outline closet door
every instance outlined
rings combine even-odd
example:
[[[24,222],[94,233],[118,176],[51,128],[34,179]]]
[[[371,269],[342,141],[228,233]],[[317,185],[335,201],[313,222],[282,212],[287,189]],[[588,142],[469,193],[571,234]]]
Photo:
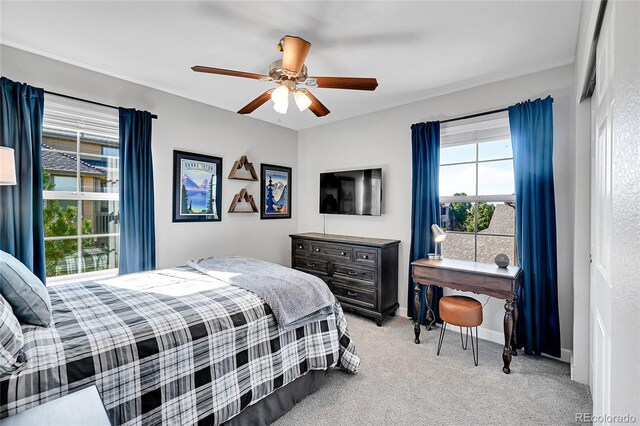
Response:
[[[593,399],[593,415],[610,414],[611,354],[611,331],[612,289],[611,270],[612,154],[612,107],[615,97],[612,81],[614,62],[613,20],[615,12],[615,2],[608,3],[596,51],[596,88],[591,100],[592,112],[592,170],[591,247],[591,304],[590,308],[591,352],[590,380]]]

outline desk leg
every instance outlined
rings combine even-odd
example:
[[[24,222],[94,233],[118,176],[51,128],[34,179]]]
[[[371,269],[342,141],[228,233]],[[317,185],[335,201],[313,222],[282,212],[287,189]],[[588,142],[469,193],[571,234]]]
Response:
[[[511,343],[512,354],[513,356],[517,356],[517,332],[518,314],[517,295],[514,299],[513,304],[513,330],[512,334]]]
[[[433,313],[432,309],[431,309],[433,297],[433,286],[431,285],[427,285],[426,288],[426,322],[427,322],[426,326],[426,330],[431,330],[431,326],[434,320]]]
[[[420,324],[419,319],[421,303],[420,302],[420,284],[414,282],[414,299],[415,315],[414,328],[415,338],[414,343],[419,345],[420,341],[419,339],[420,335]]]
[[[505,345],[503,350],[503,354],[502,356],[504,365],[503,370],[504,373],[509,374],[510,372],[510,365],[512,358],[511,340],[512,338],[514,326],[513,321],[513,302],[506,301],[505,305],[504,328]]]

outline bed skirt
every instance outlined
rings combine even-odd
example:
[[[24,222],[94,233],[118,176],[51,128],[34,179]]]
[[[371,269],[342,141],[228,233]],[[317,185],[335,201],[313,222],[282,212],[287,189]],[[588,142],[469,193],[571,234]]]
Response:
[[[238,426],[249,425],[264,426],[269,425],[285,414],[306,397],[319,389],[325,382],[326,370],[310,370],[308,373],[296,379],[283,387],[278,389],[269,395],[257,402],[249,406],[239,414],[223,424],[226,426]]]

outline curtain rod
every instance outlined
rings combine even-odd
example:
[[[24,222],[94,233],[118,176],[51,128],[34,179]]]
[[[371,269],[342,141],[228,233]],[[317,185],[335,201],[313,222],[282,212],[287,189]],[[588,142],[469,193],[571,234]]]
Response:
[[[483,116],[492,114],[502,112],[508,111],[508,108],[500,108],[502,109],[498,109],[479,113],[464,116],[460,117],[443,120],[440,121],[441,124],[451,122],[467,119]]]
[[[118,107],[98,102],[80,98],[72,96],[49,91],[44,89],[44,93],[61,97],[74,100],[90,103],[96,105],[115,109],[119,109]],[[158,117],[157,115],[153,114],[151,115],[152,119],[157,119]]]

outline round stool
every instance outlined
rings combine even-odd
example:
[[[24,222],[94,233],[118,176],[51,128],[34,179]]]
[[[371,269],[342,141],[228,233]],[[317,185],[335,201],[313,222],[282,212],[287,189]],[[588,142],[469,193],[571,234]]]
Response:
[[[463,351],[468,347],[469,330],[471,330],[471,335],[472,351],[474,359],[474,364],[478,366],[478,338],[477,327],[482,324],[483,319],[481,303],[473,298],[464,296],[445,296],[440,299],[439,306],[440,316],[443,321],[443,325],[441,329],[437,352],[439,356],[447,324],[451,324],[460,327],[460,334]],[[466,327],[466,344],[463,339],[462,334],[462,327]],[[475,327],[476,341],[474,346],[472,327]]]

